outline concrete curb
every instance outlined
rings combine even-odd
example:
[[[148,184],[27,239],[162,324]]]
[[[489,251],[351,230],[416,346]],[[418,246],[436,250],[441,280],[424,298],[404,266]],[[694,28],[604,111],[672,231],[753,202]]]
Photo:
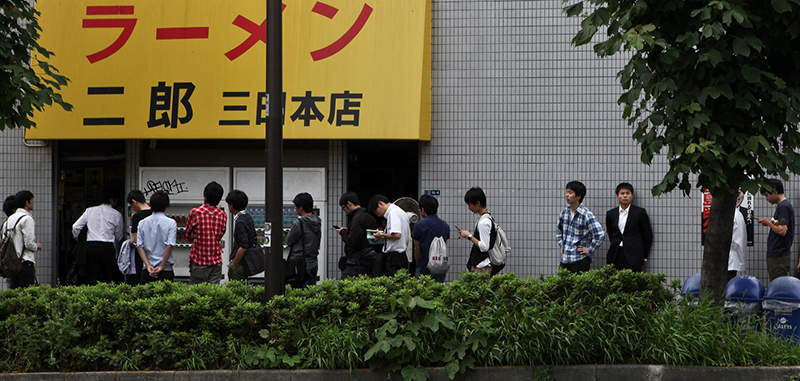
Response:
[[[579,365],[575,366],[531,367],[507,367],[481,368],[456,376],[456,380],[481,381],[528,381],[536,379],[562,381],[702,381],[714,380],[737,381],[770,380],[784,380],[800,374],[800,366],[786,367],[675,367],[660,365]],[[209,381],[215,380],[248,381],[262,380],[279,381],[304,381],[308,380],[323,381],[403,381],[401,374],[382,370],[375,371],[365,370],[315,370],[253,370],[239,371],[223,370],[201,371],[178,371],[94,372],[54,373],[8,373],[0,374],[0,380],[23,381]],[[450,379],[443,368],[428,368],[431,381],[445,381]]]

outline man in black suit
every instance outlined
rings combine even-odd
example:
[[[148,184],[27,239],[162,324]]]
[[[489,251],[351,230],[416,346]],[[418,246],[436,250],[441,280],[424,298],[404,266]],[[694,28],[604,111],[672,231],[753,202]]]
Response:
[[[631,204],[634,196],[633,186],[629,183],[620,183],[616,188],[616,195],[620,206],[608,211],[606,217],[606,229],[610,238],[610,248],[607,256],[608,264],[614,265],[618,270],[629,269],[635,272],[641,272],[644,268],[648,258],[652,242],[652,230],[648,214],[645,209]]]

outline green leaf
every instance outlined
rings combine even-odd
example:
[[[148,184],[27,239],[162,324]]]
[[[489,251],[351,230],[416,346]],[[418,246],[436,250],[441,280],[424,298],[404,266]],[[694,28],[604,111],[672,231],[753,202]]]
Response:
[[[745,15],[740,12],[737,8],[734,8],[730,11],[733,17],[739,24],[743,24],[746,19]]]
[[[563,9],[563,12],[569,17],[577,16],[580,15],[583,10],[583,2],[581,1],[573,5],[567,7]]]
[[[453,360],[452,362],[448,362],[445,366],[444,368],[447,372],[450,379],[453,380],[459,371],[460,369],[458,360]]]
[[[792,7],[788,0],[771,0],[771,4],[774,10],[780,13],[790,12],[792,9]]]
[[[391,311],[393,312],[389,312],[382,314],[376,316],[376,317],[383,320],[392,320],[396,318],[399,313],[399,311]]]
[[[597,28],[593,26],[583,26],[576,36],[573,38],[572,43],[577,46],[581,46],[589,43],[595,34],[597,30]]]
[[[750,83],[757,83],[761,80],[761,76],[758,70],[746,65],[741,67],[741,72],[745,80]]]
[[[413,338],[405,336],[403,338],[403,342],[405,343],[406,347],[409,351],[413,351],[416,347],[416,343],[414,342]]]
[[[710,49],[708,52],[708,60],[712,65],[716,67],[717,65],[723,61],[723,59],[719,51],[715,49]]]
[[[401,374],[405,381],[426,381],[428,378],[428,371],[422,366],[418,366],[408,365],[402,369]]]
[[[754,49],[760,53],[763,47],[763,42],[759,38],[752,34],[747,34],[744,38],[745,41]]]
[[[734,53],[740,55],[747,57],[751,56],[750,55],[750,49],[749,45],[744,39],[735,38],[732,45]]]

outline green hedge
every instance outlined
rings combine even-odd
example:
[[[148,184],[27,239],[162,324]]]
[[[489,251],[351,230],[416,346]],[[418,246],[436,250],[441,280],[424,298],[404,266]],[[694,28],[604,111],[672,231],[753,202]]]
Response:
[[[563,271],[552,277],[519,279],[512,274],[493,277],[464,273],[463,279],[444,286],[426,278],[418,280],[403,273],[391,278],[331,280],[305,290],[290,290],[264,305],[263,289],[234,282],[220,286],[158,282],[142,286],[108,285],[51,288],[46,286],[0,292],[0,371],[30,372],[37,371],[292,368],[385,368],[400,371],[406,379],[426,379],[428,366],[445,366],[451,377],[472,367],[502,365],[543,365],[645,363],[678,365],[773,366],[800,364],[800,350],[757,329],[731,326],[721,309],[704,303],[695,306],[674,298],[680,282],[667,289],[664,275],[620,272],[608,267],[576,276]]]

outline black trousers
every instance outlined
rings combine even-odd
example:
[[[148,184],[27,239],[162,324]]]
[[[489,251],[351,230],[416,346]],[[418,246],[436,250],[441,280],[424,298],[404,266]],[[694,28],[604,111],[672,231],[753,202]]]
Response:
[[[634,272],[642,272],[642,266],[637,266],[629,264],[624,254],[620,248],[617,254],[616,259],[615,257],[614,267],[619,270],[628,269]]]
[[[116,251],[113,243],[107,242],[89,241],[86,246],[87,248],[87,265],[88,269],[87,280],[87,284],[95,284],[99,282],[116,283],[122,283],[124,280],[124,276],[119,270],[116,259]]]
[[[579,274],[585,272],[589,270],[591,262],[592,262],[591,257],[586,257],[579,261],[571,263],[561,263],[559,268],[564,268],[573,273]]]
[[[384,263],[383,270],[384,268],[383,275],[388,276],[392,276],[398,271],[402,269],[408,269],[408,260],[405,252],[389,252],[383,254]]]
[[[20,272],[15,276],[10,279],[10,289],[19,288],[37,285],[38,283],[35,276],[35,266],[32,262],[28,261],[24,261],[21,268]]]

